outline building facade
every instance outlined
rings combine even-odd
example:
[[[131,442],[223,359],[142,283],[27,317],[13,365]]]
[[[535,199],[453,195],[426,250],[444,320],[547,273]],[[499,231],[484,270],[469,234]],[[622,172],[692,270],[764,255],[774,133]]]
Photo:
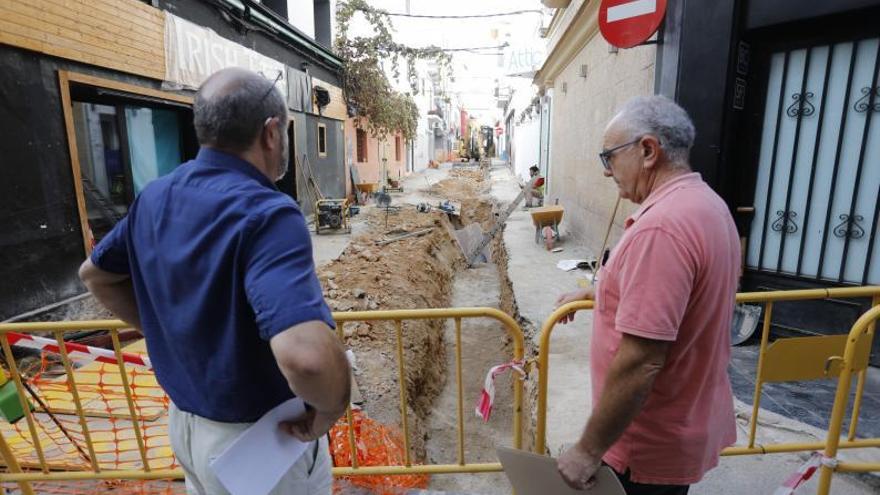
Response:
[[[0,321],[85,293],[76,270],[93,246],[123,215],[140,190],[150,181],[196,155],[198,148],[192,124],[192,97],[197,86],[212,72],[227,66],[243,66],[274,80],[291,108],[291,173],[279,187],[299,201],[308,214],[312,207],[308,195],[309,176],[321,185],[324,195],[344,195],[347,173],[343,158],[343,127],[346,114],[339,83],[340,61],[328,47],[330,26],[318,0],[309,20],[251,1],[102,0],[94,2],[41,2],[40,6],[17,0],[0,3],[0,95],[0,129],[6,137],[0,145],[5,181],[0,186],[2,210],[0,277],[13,283],[0,284]],[[311,25],[315,34],[309,36],[292,25],[290,18]]]
[[[346,121],[345,133],[352,159],[352,164],[356,169],[355,178],[361,183],[373,183],[386,186],[388,180],[398,181],[408,174],[407,163],[408,145],[402,134],[398,133],[377,137],[373,136],[368,129],[367,122],[362,118],[359,126],[353,117]]]
[[[541,134],[541,99],[536,93],[530,79],[519,78],[512,84],[510,101],[506,106],[505,129],[505,150],[510,167],[516,176],[523,180],[527,180],[529,176],[529,167],[538,166],[542,174],[546,176],[546,168],[542,169],[540,156],[541,150],[540,142]]]
[[[873,284],[880,284],[880,242],[876,241],[880,210],[880,85],[880,0],[729,2],[669,1],[663,26],[650,42],[630,49],[613,49],[598,30],[599,0],[572,0],[556,13],[548,33],[548,58],[535,80],[546,91],[552,90],[549,183],[548,195],[566,206],[567,226],[595,252],[599,250],[617,195],[615,185],[603,177],[597,156],[604,127],[619,105],[634,95],[663,94],[677,100],[691,115],[698,131],[690,163],[728,204],[739,226],[744,254],[743,290],[755,290]],[[844,330],[865,306],[830,301],[795,311],[778,308],[774,320],[778,328],[803,334]],[[623,220],[635,207],[625,201],[614,220],[611,245],[621,234]]]
[[[605,126],[619,106],[633,96],[653,93],[656,48],[650,45],[627,50],[613,51],[600,33],[598,24],[599,0],[572,0],[568,7],[557,10],[547,32],[547,59],[534,80],[544,93],[541,117],[547,124],[540,135],[547,173],[546,201],[551,204],[557,200],[566,208],[566,220],[568,231],[595,252],[600,250],[606,228],[617,198],[617,190],[612,181],[605,178],[598,158]],[[612,240],[616,240],[622,233],[624,218],[635,209],[625,201],[615,219]]]

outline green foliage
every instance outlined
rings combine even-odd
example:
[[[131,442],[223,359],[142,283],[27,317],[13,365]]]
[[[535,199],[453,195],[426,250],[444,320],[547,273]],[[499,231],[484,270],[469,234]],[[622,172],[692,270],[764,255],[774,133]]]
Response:
[[[407,68],[407,77],[414,94],[418,94],[418,77],[415,61],[420,60],[434,60],[447,69],[451,67],[451,57],[438,47],[412,48],[395,42],[392,36],[393,26],[386,12],[369,6],[365,0],[344,0],[337,5],[337,25],[336,52],[343,62],[343,86],[349,104],[355,111],[356,124],[361,125],[362,119],[366,119],[369,132],[377,138],[400,130],[406,140],[415,139],[418,117],[418,109],[410,95],[395,91],[387,79],[384,69],[385,64],[390,64],[391,73],[396,78],[400,77],[400,63],[405,60]],[[374,31],[372,36],[349,36],[350,22],[357,12],[362,13]]]

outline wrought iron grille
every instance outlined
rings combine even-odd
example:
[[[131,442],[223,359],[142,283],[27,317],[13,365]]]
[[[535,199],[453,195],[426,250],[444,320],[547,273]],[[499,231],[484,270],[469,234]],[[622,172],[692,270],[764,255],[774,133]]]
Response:
[[[769,67],[755,198],[755,215],[751,228],[746,262],[751,269],[806,278],[858,284],[880,283],[880,243],[876,242],[880,216],[880,124],[875,117],[880,111],[880,38],[865,39],[773,53]]]

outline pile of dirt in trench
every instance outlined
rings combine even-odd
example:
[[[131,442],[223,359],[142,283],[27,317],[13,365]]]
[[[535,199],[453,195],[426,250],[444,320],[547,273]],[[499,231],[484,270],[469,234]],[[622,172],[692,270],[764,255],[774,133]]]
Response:
[[[428,192],[434,196],[462,203],[461,217],[450,217],[437,210],[427,213],[418,213],[413,205],[401,205],[400,211],[386,215],[384,210],[377,208],[366,210],[367,232],[352,239],[339,258],[320,268],[318,274],[325,291],[325,297],[334,311],[434,308],[450,307],[454,273],[466,266],[454,234],[454,229],[477,221],[485,231],[494,223],[493,203],[486,195],[487,189],[482,171],[453,169],[449,178],[434,184]],[[401,426],[395,324],[391,322],[346,323],[343,328],[345,343],[356,353],[358,369],[356,376],[367,415],[385,424]],[[443,340],[445,322],[436,320],[405,321],[403,328],[410,437],[414,458],[421,462],[425,459],[426,419],[430,414],[435,399],[443,388],[446,378],[446,347]],[[426,235],[404,239],[382,246],[376,245],[377,241],[429,228],[433,230]]]
[[[443,197],[456,200],[465,200],[474,199],[483,194],[488,192],[488,185],[485,179],[484,174],[481,170],[467,169],[452,169],[449,174],[449,177],[438,182],[432,185],[428,192],[439,197]]]
[[[495,206],[493,202],[488,196],[489,186],[481,170],[453,169],[450,173],[450,177],[437,182],[428,189],[428,193],[439,198],[461,203],[461,217],[453,217],[453,224],[457,229],[472,223],[479,223],[485,232],[491,228],[495,220],[494,210]]]
[[[386,229],[384,211],[375,209],[367,213],[370,228],[366,234],[354,238],[339,258],[319,269],[318,275],[325,290],[325,297],[334,311],[360,311],[369,310],[449,307],[453,273],[463,265],[463,258],[451,232],[452,228],[444,213],[420,213],[404,205],[400,212],[389,214]],[[364,407],[369,416],[385,424],[399,426],[401,422],[395,323],[391,322],[354,322],[343,325],[345,343],[357,356],[357,381],[365,402]],[[403,336],[411,445],[416,459],[424,459],[424,426],[422,421],[428,414],[434,399],[444,385],[446,377],[443,337],[444,322],[435,320],[417,320],[403,322]],[[382,246],[375,245],[377,241],[425,229],[433,229],[429,234],[404,239]]]

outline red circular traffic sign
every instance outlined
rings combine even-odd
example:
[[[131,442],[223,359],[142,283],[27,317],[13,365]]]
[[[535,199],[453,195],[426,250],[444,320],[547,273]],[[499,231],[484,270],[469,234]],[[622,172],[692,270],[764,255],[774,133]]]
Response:
[[[601,32],[606,40],[614,46],[621,48],[631,48],[648,40],[658,29],[665,14],[667,0],[602,0],[599,12],[599,24]]]

